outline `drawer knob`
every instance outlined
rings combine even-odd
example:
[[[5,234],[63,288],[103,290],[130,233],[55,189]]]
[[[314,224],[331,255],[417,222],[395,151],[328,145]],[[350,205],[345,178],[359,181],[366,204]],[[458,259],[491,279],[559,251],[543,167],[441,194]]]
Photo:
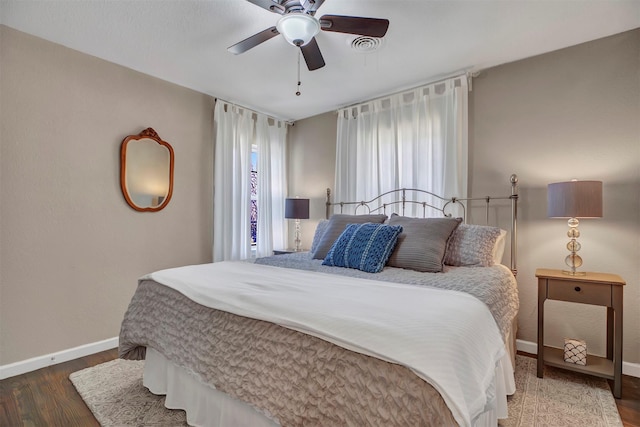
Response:
[[[581,291],[581,287],[577,286],[573,289],[577,292],[580,292]]]

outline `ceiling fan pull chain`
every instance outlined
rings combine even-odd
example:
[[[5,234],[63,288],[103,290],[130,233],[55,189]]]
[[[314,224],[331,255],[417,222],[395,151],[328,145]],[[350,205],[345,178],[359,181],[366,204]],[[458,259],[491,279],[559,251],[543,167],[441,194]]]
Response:
[[[300,96],[301,95],[300,88],[301,83],[300,78],[300,62],[301,50],[298,50],[298,54],[297,67],[298,65],[297,74],[297,87],[296,96]]]

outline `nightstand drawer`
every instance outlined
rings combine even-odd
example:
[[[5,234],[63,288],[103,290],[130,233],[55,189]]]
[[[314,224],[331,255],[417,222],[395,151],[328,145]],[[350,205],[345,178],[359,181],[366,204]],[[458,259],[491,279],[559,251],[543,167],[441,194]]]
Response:
[[[604,286],[601,284],[595,284],[577,281],[564,281],[548,279],[547,283],[548,287],[548,297],[549,299],[588,304],[612,307],[612,303],[611,286]]]

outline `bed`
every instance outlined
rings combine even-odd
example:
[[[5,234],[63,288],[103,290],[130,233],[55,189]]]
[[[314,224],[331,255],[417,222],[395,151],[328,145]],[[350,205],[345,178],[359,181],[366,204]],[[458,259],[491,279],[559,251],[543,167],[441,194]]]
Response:
[[[189,424],[206,426],[393,425],[497,425],[497,420],[506,417],[506,396],[514,392],[513,361],[518,304],[516,270],[517,179],[512,175],[510,195],[478,199],[486,205],[488,218],[490,203],[507,199],[511,208],[510,235],[510,269],[500,263],[507,233],[496,226],[467,224],[447,211],[460,206],[464,214],[475,199],[445,199],[424,191],[401,189],[367,202],[333,202],[327,194],[327,219],[318,225],[310,252],[273,256],[250,261],[212,263],[164,270],[142,276],[122,323],[118,353],[124,359],[146,359],[143,383],[154,394],[166,394],[165,407],[186,410]],[[405,216],[411,205],[429,217],[434,209],[441,214],[439,218],[419,218]],[[354,213],[343,213],[352,206]]]

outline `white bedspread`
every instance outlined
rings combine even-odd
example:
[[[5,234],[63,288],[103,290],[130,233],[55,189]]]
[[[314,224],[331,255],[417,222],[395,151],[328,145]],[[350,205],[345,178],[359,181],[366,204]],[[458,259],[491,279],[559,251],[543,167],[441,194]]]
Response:
[[[243,316],[267,321],[321,338],[345,348],[406,366],[439,391],[459,424],[469,427],[494,399],[494,376],[496,365],[505,353],[505,346],[492,315],[484,304],[472,296],[460,292],[428,288],[238,262],[220,262],[158,271],[145,276],[180,292],[199,304]]]

